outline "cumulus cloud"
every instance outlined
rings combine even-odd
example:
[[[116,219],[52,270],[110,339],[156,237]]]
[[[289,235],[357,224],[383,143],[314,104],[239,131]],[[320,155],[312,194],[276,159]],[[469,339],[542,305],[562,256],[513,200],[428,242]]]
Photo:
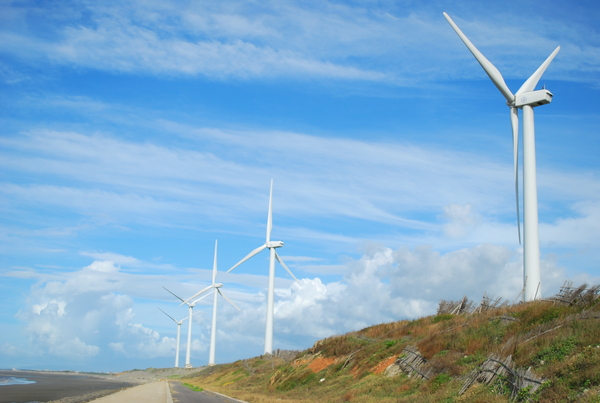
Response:
[[[346,262],[344,280],[325,283],[320,278],[304,279],[276,292],[275,317],[276,342],[285,345],[298,347],[298,340],[312,340],[355,330],[379,323],[434,314],[441,299],[458,300],[465,296],[477,302],[485,293],[513,301],[518,297],[522,287],[522,251],[489,244],[483,244],[471,248],[442,253],[426,245],[393,249],[379,245],[370,245],[362,258]],[[261,299],[252,306],[246,304],[242,315],[231,310],[223,327],[235,341],[248,334],[253,334],[255,343],[261,344],[267,295],[261,294]],[[558,266],[556,261],[551,257],[542,261],[542,279],[545,289],[552,293],[557,292],[565,277],[564,269]],[[240,329],[248,330],[245,334],[238,333]]]
[[[78,271],[65,275],[66,280],[42,282],[33,287],[28,299],[28,306],[17,314],[18,319],[26,323],[24,332],[29,338],[29,342],[41,349],[40,353],[71,359],[80,360],[104,353],[111,352],[127,357],[141,357],[148,358],[169,356],[174,353],[176,339],[162,336],[156,331],[145,326],[136,319],[134,298],[126,294],[131,291],[130,280],[120,272],[120,268],[110,261],[95,261]],[[201,351],[201,347],[196,343],[196,350]]]
[[[280,283],[275,293],[275,347],[296,349],[305,348],[318,339],[359,329],[375,324],[434,314],[440,299],[458,300],[465,295],[478,302],[485,293],[512,300],[516,298],[522,287],[521,250],[512,250],[503,246],[484,244],[443,253],[427,245],[394,249],[376,244],[368,244],[361,258],[348,260],[343,265],[343,279],[326,282],[319,278],[304,278],[297,282]],[[128,295],[129,282],[123,280],[120,267],[109,261],[95,261],[82,269],[67,275],[65,280],[41,283],[32,289],[27,306],[17,317],[26,323],[24,331],[40,354],[80,360],[102,354],[113,354],[128,358],[172,357],[175,348],[174,327],[165,335],[148,325],[156,315],[145,311],[140,317],[141,300]],[[238,311],[221,299],[219,306],[218,335],[218,355],[232,360],[262,353],[266,305],[266,276],[257,276],[263,279],[262,285],[242,292],[238,290],[228,293],[243,310]],[[196,311],[202,315],[194,316],[194,336],[191,350],[197,355],[206,353],[211,323],[206,312]],[[542,279],[545,292],[556,292],[565,275],[564,269],[558,266],[554,256],[542,260]],[[143,273],[132,276],[137,283],[149,280]],[[14,354],[16,346],[4,345],[4,354]],[[185,335],[181,343],[185,350]]]

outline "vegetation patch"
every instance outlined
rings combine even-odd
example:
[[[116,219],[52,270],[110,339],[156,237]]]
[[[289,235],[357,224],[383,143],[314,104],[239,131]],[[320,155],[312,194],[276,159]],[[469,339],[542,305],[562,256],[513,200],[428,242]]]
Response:
[[[433,391],[434,390],[436,390],[446,383],[451,381],[451,377],[450,375],[446,373],[442,373],[432,379],[431,383]]]
[[[203,388],[190,384],[186,383],[181,383],[185,386],[194,391],[202,392],[203,390]]]
[[[455,316],[456,315],[448,314],[441,314],[433,317],[432,322],[432,323],[436,323],[453,319]]]
[[[566,339],[561,339],[555,340],[549,347],[539,350],[535,356],[535,361],[540,364],[543,364],[547,362],[554,362],[563,360],[566,357],[574,350],[576,346],[576,342],[575,338],[571,337]]]
[[[309,349],[286,358],[276,355],[245,360],[206,369],[190,382],[242,400],[260,403],[352,402],[370,403],[447,402],[473,403],[478,402],[600,402],[600,309],[596,298],[585,305],[572,305],[549,301],[537,301],[455,315],[444,313],[411,321],[401,321],[372,326],[362,330],[321,340]],[[463,391],[466,379],[476,371],[485,374],[485,363],[493,353],[507,360],[512,357],[513,369],[487,384],[478,380]],[[423,378],[400,371],[384,371],[399,358],[407,359],[410,346],[417,348],[425,362],[427,376]],[[515,387],[514,383],[524,375],[540,380],[532,387]]]

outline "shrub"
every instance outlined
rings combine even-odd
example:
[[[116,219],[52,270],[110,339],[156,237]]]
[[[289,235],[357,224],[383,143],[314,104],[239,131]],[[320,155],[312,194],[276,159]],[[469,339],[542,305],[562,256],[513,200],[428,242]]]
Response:
[[[398,341],[396,340],[390,340],[392,341],[387,341],[385,342],[386,348],[389,348],[395,345]]]
[[[535,359],[538,363],[545,362],[551,362],[563,360],[567,356],[571,353],[576,346],[576,340],[572,337],[567,338],[555,340],[553,344],[546,348],[542,349],[536,354]]]

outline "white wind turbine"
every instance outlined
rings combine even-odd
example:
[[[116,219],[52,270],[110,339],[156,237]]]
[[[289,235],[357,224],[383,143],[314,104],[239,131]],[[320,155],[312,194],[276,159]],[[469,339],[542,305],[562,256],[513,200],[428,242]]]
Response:
[[[270,252],[269,274],[268,287],[267,309],[266,320],[265,343],[264,354],[272,354],[273,350],[273,327],[274,305],[274,292],[275,270],[275,260],[277,260],[297,282],[298,280],[276,252],[276,248],[282,247],[285,244],[281,241],[271,241],[272,219],[272,204],[273,180],[271,180],[266,237],[266,243],[255,249],[226,272],[228,273],[247,260],[259,253],[263,250],[268,248]]]
[[[513,138],[515,183],[517,206],[517,222],[519,229],[519,242],[521,242],[520,229],[518,182],[518,109],[523,109],[523,203],[524,207],[523,228],[524,235],[523,244],[523,254],[524,278],[523,299],[527,302],[541,297],[540,270],[540,261],[538,216],[535,139],[533,107],[551,103],[553,94],[545,89],[535,91],[535,87],[548,66],[560,50],[560,45],[525,82],[515,94],[510,91],[498,69],[477,49],[463,33],[449,16],[444,11],[443,15],[483,68],[494,84],[500,91],[506,99],[510,110]]]
[[[171,319],[177,324],[177,330],[176,349],[175,364],[175,368],[179,368],[179,362],[180,342],[181,326],[186,319],[188,319],[188,317],[187,316],[179,321],[175,319],[160,308],[157,308]]]
[[[166,290],[184,303],[188,305],[188,312],[189,312],[188,316],[189,320],[188,327],[188,333],[186,351],[186,357],[185,368],[193,368],[190,362],[191,358],[191,352],[192,330],[192,318],[194,314],[193,312],[193,308],[199,300],[205,297],[203,296],[201,297],[190,303],[190,302],[185,301],[180,297],[169,290],[165,287],[162,287]],[[211,287],[207,287],[197,294],[203,293]]]
[[[214,290],[213,307],[213,312],[211,328],[211,339],[208,365],[211,366],[215,365],[216,336],[216,326],[218,295],[220,295],[239,311],[240,309],[219,289],[224,285],[221,283],[216,283],[217,267],[217,256],[218,242],[216,239],[215,246],[213,266],[212,285],[197,293],[183,302],[185,303],[208,291],[212,288]]]

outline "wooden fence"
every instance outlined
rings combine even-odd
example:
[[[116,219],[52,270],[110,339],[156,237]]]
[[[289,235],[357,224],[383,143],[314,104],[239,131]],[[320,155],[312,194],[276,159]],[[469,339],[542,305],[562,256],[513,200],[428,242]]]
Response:
[[[423,357],[415,346],[408,346],[403,349],[402,354],[394,363],[392,366],[388,367],[385,372],[388,376],[400,372],[407,373],[409,377],[414,376],[418,378],[427,380],[431,378],[432,374],[432,370],[427,367],[427,360]]]
[[[511,399],[515,398],[521,390],[528,388],[528,393],[533,393],[541,386],[544,381],[533,373],[530,368],[526,370],[514,368],[511,355],[503,359],[498,354],[491,354],[486,361],[485,361],[468,376],[459,394],[463,394],[474,382],[479,382],[485,384],[490,384],[496,381],[505,383],[509,388],[511,393]]]

